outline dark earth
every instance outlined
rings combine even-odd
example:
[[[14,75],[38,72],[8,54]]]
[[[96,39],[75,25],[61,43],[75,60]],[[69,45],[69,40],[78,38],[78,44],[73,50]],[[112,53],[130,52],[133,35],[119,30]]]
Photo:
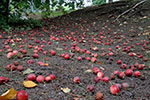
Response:
[[[95,100],[95,94],[99,91],[104,94],[104,100],[150,100],[150,33],[150,5],[146,3],[143,9],[139,7],[134,11],[128,13],[122,16],[117,20],[115,20],[117,16],[126,10],[115,9],[111,11],[106,11],[106,13],[102,13],[103,10],[99,8],[92,7],[70,13],[70,14],[50,19],[45,19],[41,20],[46,24],[41,28],[36,28],[32,30],[15,30],[8,32],[1,31],[0,34],[3,38],[0,39],[0,49],[5,50],[0,52],[0,76],[8,77],[9,81],[5,84],[0,84],[0,94],[4,93],[11,88],[13,88],[18,91],[23,90],[27,91],[29,96],[29,100],[46,100],[50,99],[55,100]],[[120,68],[121,65],[116,63],[119,59],[125,64],[127,64],[127,69],[133,66],[137,63],[144,65],[144,70],[139,70],[141,73],[141,77],[134,77],[134,74],[130,77],[125,76],[125,78],[121,79],[116,76],[115,80],[110,80],[109,83],[102,81],[96,83],[94,80],[96,76],[93,72],[89,71],[94,67],[98,67],[104,74],[104,76],[108,76],[110,79],[110,75],[116,70],[123,71],[127,70]],[[23,86],[22,81],[27,79],[27,75],[23,75],[23,73],[27,68],[31,68],[36,76],[41,75],[45,77],[50,74],[55,74],[57,78],[49,83],[38,83],[34,81],[39,86],[29,89]],[[125,82],[129,83],[129,88],[120,90],[119,94],[115,95],[111,94],[109,89],[111,85],[117,83],[121,84]],[[20,53],[16,56],[10,59],[7,58],[7,50],[4,45],[8,45],[14,50],[24,49],[27,50],[27,54]],[[20,72],[16,70],[12,71],[6,71],[6,65],[14,63],[16,61],[20,62],[18,63],[23,66],[23,71]],[[38,52],[39,58],[36,59],[32,57],[33,53],[33,50],[37,49],[36,47],[29,49],[28,44],[39,47],[44,44],[43,50]],[[88,57],[92,58],[92,54],[93,53],[98,53],[97,62],[88,61],[84,58]],[[95,89],[93,92],[87,92],[86,88],[88,84],[94,85]],[[80,77],[81,81],[79,84],[75,84],[72,79],[77,76]],[[73,44],[77,44],[80,49],[79,53],[71,48]],[[70,57],[69,61],[60,56],[64,53],[69,54]],[[72,90],[68,93],[64,93],[60,88],[68,88]],[[48,66],[41,66],[37,63],[39,60],[48,64]],[[52,49],[56,51],[56,55],[52,57],[49,51]],[[90,50],[91,54],[87,54],[80,50]],[[32,64],[28,64],[27,61],[31,59],[35,62]],[[48,55],[44,55],[43,52],[44,50],[48,51]],[[78,56],[82,57],[81,61],[76,60]],[[135,56],[130,56],[129,53],[135,53]],[[108,55],[109,52],[113,52],[112,56]],[[109,6],[105,5],[104,7],[110,9]],[[130,48],[130,49],[122,51],[125,48]],[[138,70],[135,66],[134,72]],[[110,47],[113,51],[108,51]],[[94,50],[97,46],[98,51]],[[45,43],[41,42],[45,39]],[[47,44],[51,41],[51,45]],[[116,46],[120,46],[117,50]],[[24,57],[20,57],[21,54]],[[142,10],[135,12],[140,9]],[[75,56],[71,56],[73,54]]]

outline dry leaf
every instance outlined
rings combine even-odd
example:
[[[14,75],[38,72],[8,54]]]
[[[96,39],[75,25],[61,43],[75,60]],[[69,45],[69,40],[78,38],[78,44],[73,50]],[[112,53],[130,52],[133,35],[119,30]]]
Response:
[[[37,86],[37,84],[32,81],[23,81],[23,83],[24,87],[28,88],[32,88]]]
[[[61,88],[61,90],[65,93],[69,93],[71,90],[72,89],[66,88]]]
[[[60,50],[59,51],[64,49],[62,48],[56,48],[56,50]]]
[[[101,70],[106,70],[102,67],[100,67]]]
[[[45,62],[45,66],[48,66],[50,64],[46,63]]]
[[[10,100],[15,98],[17,94],[17,91],[12,88],[0,96],[0,100]]]
[[[97,47],[93,47],[93,50],[97,50],[98,48]]]
[[[89,69],[85,71],[85,73],[89,73],[94,72],[90,69]]]
[[[102,65],[103,64],[100,60],[98,63],[98,64]]]

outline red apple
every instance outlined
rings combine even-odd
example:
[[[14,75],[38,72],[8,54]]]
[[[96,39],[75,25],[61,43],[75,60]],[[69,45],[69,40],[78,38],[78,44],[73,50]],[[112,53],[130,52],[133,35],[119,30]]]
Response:
[[[90,57],[86,57],[86,60],[90,61]]]
[[[51,55],[54,56],[56,55],[56,52],[54,50],[50,50]]]
[[[119,60],[118,59],[117,64],[122,64],[122,62],[123,61]]]
[[[97,78],[98,77],[102,79],[104,76],[105,75],[101,72],[98,72],[97,74]]]
[[[45,56],[48,52],[47,51],[43,51],[43,53]]]
[[[124,72],[119,72],[118,77],[122,79],[124,79],[125,75]]]
[[[52,80],[55,80],[56,76],[53,74],[51,74],[49,75]]]
[[[25,90],[22,90],[18,91],[18,92],[16,96],[16,99],[19,100],[28,100],[28,94]]]
[[[82,57],[79,56],[78,58],[77,56],[77,60],[80,61],[82,60]]]
[[[144,69],[144,65],[143,64],[139,64],[138,66],[138,70],[143,70]]]
[[[6,67],[6,69],[10,71],[11,69],[12,71],[15,70],[15,68],[16,68],[14,64],[8,64]]]
[[[39,56],[36,52],[33,56],[33,58],[38,58]]]
[[[110,87],[110,92],[114,95],[118,94],[120,91],[121,90],[117,87],[119,86],[113,85]]]
[[[94,64],[97,60],[95,57],[92,57],[91,60]]]
[[[85,53],[88,54],[90,54],[90,51],[87,50]]]
[[[65,59],[69,60],[70,58],[70,57],[67,53],[65,56],[64,54],[64,59]]]
[[[46,76],[48,77],[45,77],[45,80],[47,83],[51,81],[52,80],[50,76]]]
[[[28,48],[31,49],[32,47],[32,45],[28,45]]]
[[[120,48],[119,44],[118,46],[117,44],[116,49]]]
[[[27,77],[27,79],[32,81],[36,80],[36,75],[34,74],[29,74]]]
[[[127,67],[127,65],[126,64],[122,64],[121,67],[122,69],[126,69]]]
[[[24,54],[27,54],[27,50],[22,50],[23,55]]]
[[[22,71],[23,70],[23,66],[22,65],[18,65],[17,68],[18,71]]]
[[[111,74],[110,77],[111,80],[114,80],[115,79],[115,75],[113,74]]]
[[[48,42],[49,45],[51,45],[51,42]]]
[[[11,52],[10,52],[7,54],[7,58],[10,59],[14,54]]]
[[[113,52],[111,52],[110,51],[109,56],[113,56]]]
[[[9,80],[8,78],[1,76],[0,77],[0,84],[5,83]]]
[[[98,74],[96,73],[101,72],[100,69],[96,68],[98,67],[93,67],[93,69],[92,69],[94,74]]]
[[[118,69],[117,71],[116,69],[113,73],[115,74],[113,75],[118,75],[119,73]]]
[[[110,81],[109,77],[104,77],[102,80],[107,83]]]
[[[128,55],[132,56],[137,55],[135,53],[131,53]]]
[[[80,79],[77,75],[76,77],[74,77],[73,81],[75,82],[73,83],[79,84],[80,83]]]
[[[7,49],[7,52],[12,52],[13,50],[14,49],[11,48]]]
[[[103,79],[99,77],[95,77],[94,81],[97,83],[101,81]]]
[[[141,75],[142,74],[138,71],[134,72],[134,74],[135,77],[140,77]]]
[[[95,89],[94,85],[87,85],[86,90],[89,92],[93,92]]]
[[[44,77],[41,75],[39,75],[36,79],[36,81],[40,83],[44,82]]]
[[[125,72],[126,76],[132,76],[133,72],[133,70],[129,69],[128,68]]]

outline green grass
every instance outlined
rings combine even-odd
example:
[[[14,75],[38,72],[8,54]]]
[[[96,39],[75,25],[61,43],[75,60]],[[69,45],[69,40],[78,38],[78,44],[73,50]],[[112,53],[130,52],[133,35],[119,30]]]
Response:
[[[42,19],[42,13],[38,12],[37,13],[33,13],[29,14],[28,18],[38,19]],[[58,17],[59,16],[66,15],[62,12],[64,11],[54,11],[56,12],[52,12],[48,17],[49,18]],[[70,10],[66,13],[70,13],[74,11],[76,10]]]

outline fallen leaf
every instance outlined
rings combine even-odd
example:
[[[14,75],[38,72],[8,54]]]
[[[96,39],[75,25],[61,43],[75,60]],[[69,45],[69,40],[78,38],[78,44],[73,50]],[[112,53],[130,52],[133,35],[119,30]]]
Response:
[[[37,86],[37,84],[32,81],[28,81],[30,80],[26,81],[23,81],[23,83],[24,87],[28,88],[32,88]]]
[[[48,66],[50,64],[46,63],[45,62],[45,66]]]
[[[72,89],[66,88],[61,88],[61,90],[65,93],[69,93],[71,90]]]
[[[91,73],[92,71],[93,70],[89,69],[84,72],[86,73]]]
[[[56,50],[61,51],[59,50],[63,50],[63,48],[56,48]]]
[[[17,91],[12,88],[10,89],[6,92],[0,96],[0,100],[10,100],[15,98],[17,94]]]
[[[97,50],[98,48],[97,47],[93,47],[93,50]]]
[[[26,69],[23,73],[23,75],[32,73],[35,72],[31,69],[30,68]]]
[[[103,64],[100,60],[98,63],[98,64],[102,65]]]
[[[83,40],[84,43],[86,43],[86,40]]]
[[[101,70],[106,70],[102,67],[100,67]]]
[[[55,42],[55,44],[59,44],[59,42]]]

